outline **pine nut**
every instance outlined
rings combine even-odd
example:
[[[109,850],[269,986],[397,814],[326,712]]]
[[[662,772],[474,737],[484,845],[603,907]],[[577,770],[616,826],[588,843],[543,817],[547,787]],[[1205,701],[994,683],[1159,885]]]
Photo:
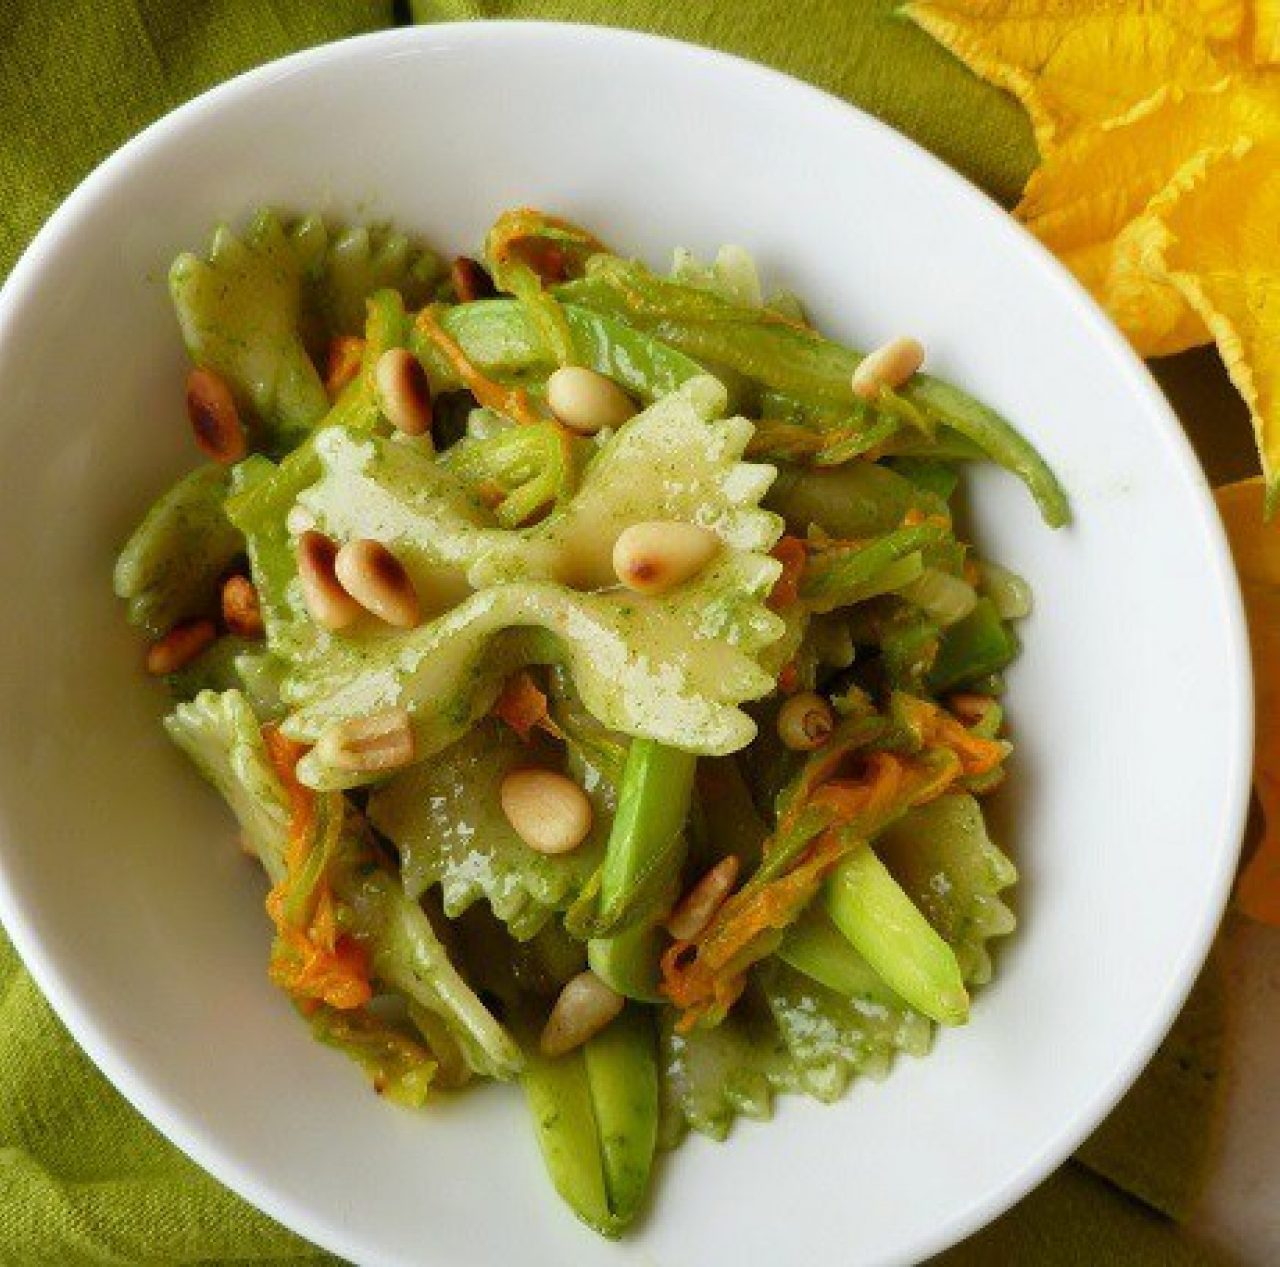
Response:
[[[577,366],[564,366],[552,373],[547,382],[547,403],[557,420],[570,430],[580,434],[593,434],[604,428],[616,428],[634,416],[637,410],[633,402],[611,379],[588,368]]]
[[[680,941],[691,941],[700,935],[707,927],[736,884],[740,867],[739,858],[730,854],[709,870],[688,892],[667,918],[666,927],[673,938]]]
[[[297,545],[297,560],[304,601],[309,613],[323,627],[332,631],[338,631],[352,624],[361,614],[361,606],[339,583],[335,570],[338,548],[332,540],[318,531],[308,530],[299,537]]]
[[[410,764],[414,757],[415,744],[409,716],[405,710],[396,708],[364,718],[339,723],[331,727],[320,737],[315,750],[322,763],[335,769],[359,773],[376,773],[397,769]]]
[[[197,446],[214,461],[228,465],[243,460],[247,451],[247,438],[233,394],[224,379],[208,369],[197,367],[188,376],[186,387],[186,408]]]
[[[925,351],[923,345],[916,339],[904,336],[894,339],[867,355],[853,372],[851,383],[854,394],[866,400],[873,400],[883,388],[896,389],[901,386],[919,370],[924,361]]]
[[[718,552],[721,542],[712,532],[697,525],[673,521],[657,521],[632,524],[622,532],[615,543],[612,559],[616,575],[624,586],[639,593],[654,594],[665,592],[696,575]]]
[[[803,692],[793,696],[784,703],[779,711],[776,724],[779,737],[788,748],[797,751],[811,751],[825,744],[833,731],[835,723],[833,711],[827,701],[813,692]]]
[[[375,368],[375,378],[380,409],[396,429],[406,435],[415,437],[429,435],[433,417],[431,387],[425,371],[415,356],[405,348],[391,348],[382,354]]]
[[[368,611],[393,626],[409,629],[421,623],[421,607],[411,579],[399,560],[381,543],[371,539],[358,539],[344,545],[338,552],[335,565],[336,577],[346,592]]]
[[[487,270],[475,260],[469,257],[461,256],[455,259],[450,270],[451,279],[459,302],[465,303],[495,297],[497,293],[496,288]]]
[[[263,637],[265,631],[258,593],[250,578],[237,574],[228,578],[224,584],[221,597],[222,620],[230,633],[248,639],[258,639]]]
[[[619,1015],[625,1000],[588,969],[572,978],[563,988],[541,1033],[539,1047],[544,1054],[555,1058],[583,1044],[602,1030]]]
[[[212,644],[216,637],[216,629],[212,621],[205,619],[188,620],[174,626],[168,633],[150,645],[146,655],[145,665],[148,673],[157,676],[164,676],[178,671],[193,660]]]
[[[566,776],[546,769],[528,768],[511,772],[503,779],[499,792],[500,805],[510,825],[529,847],[542,854],[557,855],[572,851],[582,843],[592,827],[592,805],[583,789]]]
[[[946,702],[951,712],[961,721],[970,727],[982,722],[996,702],[991,696],[982,694],[965,692],[951,695]]]

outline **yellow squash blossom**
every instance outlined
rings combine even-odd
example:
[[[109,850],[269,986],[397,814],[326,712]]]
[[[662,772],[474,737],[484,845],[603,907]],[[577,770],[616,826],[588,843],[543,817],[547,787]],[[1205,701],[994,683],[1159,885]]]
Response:
[[[1275,284],[1280,252],[1276,212],[1280,202],[1280,0],[978,0],[914,0],[904,10],[976,72],[1016,94],[1032,118],[1042,159],[1014,213],[1073,270],[1143,355],[1166,355],[1213,339],[1251,411],[1272,512],[1280,503],[1280,307]]]

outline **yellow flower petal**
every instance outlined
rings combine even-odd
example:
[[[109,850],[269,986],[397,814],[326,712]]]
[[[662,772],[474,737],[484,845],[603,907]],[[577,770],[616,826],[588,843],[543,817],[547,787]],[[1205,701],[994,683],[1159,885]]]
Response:
[[[914,0],[904,12],[981,76],[1015,94],[1030,113],[1042,154],[1076,128],[1118,118],[1161,89],[1212,85],[1237,68],[1241,60],[1236,44],[1246,19],[1245,0],[1068,0]]]
[[[1237,890],[1237,905],[1254,919],[1280,926],[1280,521],[1264,522],[1264,482],[1256,478],[1218,489],[1216,496],[1240,578],[1248,616],[1255,681],[1256,730],[1253,783],[1263,810],[1265,828],[1261,844],[1245,869]]]
[[[1273,126],[1266,103],[1226,82],[1207,89],[1160,92],[1122,119],[1082,131],[1052,153],[1030,179],[1016,215],[1079,276],[1143,355],[1165,355],[1208,341],[1207,329],[1179,288],[1139,264],[1152,223],[1162,207],[1162,196],[1192,179],[1212,155],[1240,137]]]
[[[1091,290],[1143,356],[1166,355],[1215,338],[1229,372],[1251,411],[1272,510],[1280,509],[1280,131],[1280,24],[1280,0],[911,0],[904,11],[980,74],[1016,94],[1032,116],[1044,161],[1029,181],[1016,214]]]
[[[1254,0],[1251,53],[1253,62],[1257,65],[1280,65],[1280,0]]]
[[[1216,144],[1231,108],[1228,92],[1213,90],[1175,98],[1164,92],[1124,120],[1081,132],[1051,154],[1029,181],[1016,215],[1080,279],[1143,356],[1160,356],[1208,342],[1208,332],[1181,292],[1159,276],[1135,266],[1149,231],[1149,210],[1157,197],[1189,167],[1195,169]]]
[[[1163,233],[1152,249],[1155,259],[1211,329],[1231,378],[1249,406],[1267,484],[1269,512],[1280,503],[1280,141],[1242,144],[1217,157],[1163,214]]]

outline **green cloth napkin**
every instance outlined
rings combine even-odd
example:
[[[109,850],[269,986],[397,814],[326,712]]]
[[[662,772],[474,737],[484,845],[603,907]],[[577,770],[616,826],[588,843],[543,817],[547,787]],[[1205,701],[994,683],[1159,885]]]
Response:
[[[722,48],[781,68],[847,98],[911,135],[1007,203],[1016,196],[1036,157],[1025,115],[1009,98],[976,80],[920,31],[895,16],[890,0],[557,0],[230,0],[0,0],[0,275],[6,273],[30,237],[68,191],[114,148],[156,117],[210,85],[292,50],[411,19],[421,22],[500,17],[557,19],[634,27]],[[332,1261],[233,1196],[164,1141],[105,1081],[68,1037],[0,932],[0,1264],[22,1267],[158,1267],[169,1264],[316,1264]],[[1016,1263],[1050,1267],[1146,1264],[1185,1267],[1216,1261],[1177,1232],[1173,1219],[1186,1212],[1207,1150],[1222,1031],[1220,980],[1211,962],[1183,1019],[1138,1087],[1080,1155],[992,1227],[936,1261],[946,1267]],[[1210,352],[1166,361],[1158,372],[1215,479],[1234,478],[1253,469],[1243,410]]]

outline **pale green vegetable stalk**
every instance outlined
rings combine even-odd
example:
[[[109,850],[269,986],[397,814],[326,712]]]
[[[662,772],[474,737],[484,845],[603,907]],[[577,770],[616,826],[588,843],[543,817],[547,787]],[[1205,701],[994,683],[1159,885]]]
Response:
[[[910,1006],[943,1024],[958,1025],[967,1021],[969,1001],[955,954],[899,886],[870,847],[864,846],[853,851],[840,863],[828,879],[823,898],[832,921],[887,984]]]
[[[532,1043],[522,1081],[547,1169],[558,1192],[586,1224],[607,1237],[617,1237],[637,1215],[647,1192],[658,1130],[658,1076],[653,1029],[648,1017],[633,1006],[581,1048],[553,1058],[545,1055]]]
[[[603,863],[598,928],[599,933],[620,931],[669,898],[684,858],[686,846],[684,831],[690,803],[697,756],[645,739],[634,739],[630,748],[620,790],[618,806]]]
[[[583,1053],[603,1159],[606,1189],[614,1221],[624,1226],[632,1221],[641,1208],[647,1194],[658,1130],[658,1071],[651,1013],[631,1005],[613,1022],[584,1045]]]

